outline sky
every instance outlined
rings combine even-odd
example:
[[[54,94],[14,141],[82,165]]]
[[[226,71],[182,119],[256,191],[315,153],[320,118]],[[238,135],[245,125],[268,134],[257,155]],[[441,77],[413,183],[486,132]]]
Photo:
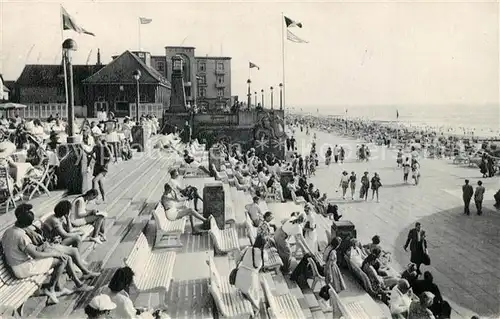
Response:
[[[252,80],[252,91],[269,90],[270,85],[276,87],[283,80],[282,63],[282,12],[287,16],[302,23],[303,29],[294,28],[289,30],[310,43],[302,44],[285,41],[285,81],[287,106],[308,107],[374,105],[440,105],[463,104],[468,105],[499,104],[500,83],[499,78],[499,6],[497,2],[405,2],[387,1],[383,2],[283,1],[266,2],[252,1],[192,1],[174,2],[156,0],[138,2],[109,0],[37,1],[16,1],[0,0],[0,71],[6,80],[16,80],[25,64],[52,64],[60,61],[60,48],[63,38],[72,37],[79,45],[74,57],[74,64],[85,64],[91,50],[90,63],[95,63],[97,48],[100,48],[103,62],[109,62],[113,55],[138,48],[138,17],[152,18],[152,23],[141,27],[141,47],[155,55],[164,54],[164,47],[170,45],[196,46],[196,55],[232,56],[232,94],[245,98],[249,75]],[[95,33],[96,38],[67,31],[61,34],[60,23],[60,7],[61,3],[81,26]],[[261,68],[248,70],[249,60]]]

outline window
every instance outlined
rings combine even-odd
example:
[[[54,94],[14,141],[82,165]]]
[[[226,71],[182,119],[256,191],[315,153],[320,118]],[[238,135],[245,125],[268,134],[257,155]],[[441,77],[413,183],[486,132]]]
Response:
[[[57,94],[58,96],[62,96],[64,95],[65,97],[65,87],[64,85],[60,85],[58,86],[57,87]]]
[[[202,87],[201,87],[198,89],[199,97],[205,97],[206,95],[206,88]]]
[[[145,103],[147,102],[147,98],[145,94],[140,94],[140,102]]]
[[[158,71],[163,73],[165,70],[165,62],[163,61],[157,61],[157,69]]]
[[[224,71],[224,63],[222,62],[217,62],[217,70],[220,71]]]
[[[198,70],[201,72],[205,72],[206,70],[206,63],[203,61],[199,61],[198,64]]]
[[[217,96],[219,97],[223,97],[224,95],[224,88],[218,88],[217,91]]]
[[[206,84],[206,75],[200,75],[199,78],[199,83],[202,84]]]
[[[220,84],[224,84],[224,76],[217,76],[217,83]]]

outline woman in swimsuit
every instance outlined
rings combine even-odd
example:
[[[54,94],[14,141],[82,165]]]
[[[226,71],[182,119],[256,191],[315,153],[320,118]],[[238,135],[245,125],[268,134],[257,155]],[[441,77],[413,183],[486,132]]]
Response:
[[[170,184],[166,183],[164,186],[164,192],[162,196],[161,201],[165,211],[166,218],[171,221],[175,221],[182,218],[186,216],[192,216],[196,218],[205,223],[207,220],[200,214],[195,210],[191,208],[186,206],[186,199],[182,196],[177,194],[177,192],[173,190]],[[195,232],[195,229],[192,230]]]

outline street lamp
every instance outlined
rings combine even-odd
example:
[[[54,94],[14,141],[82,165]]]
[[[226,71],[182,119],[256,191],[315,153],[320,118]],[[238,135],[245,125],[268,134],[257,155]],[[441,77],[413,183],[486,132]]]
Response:
[[[254,95],[254,105],[257,106],[257,93],[255,90]]]
[[[280,110],[283,110],[283,83],[281,83],[279,84],[280,92]]]
[[[251,86],[251,81],[249,78],[247,81],[248,88],[247,99],[247,103],[248,109],[250,109],[251,103],[251,89],[250,84]]]
[[[74,94],[73,73],[71,61],[71,51],[77,51],[77,43],[72,39],[67,38],[62,44],[63,55],[65,66],[67,70],[67,77],[65,77],[66,84],[67,90],[67,105],[68,127],[69,125],[67,143],[69,144],[75,142],[74,131]]]
[[[141,76],[141,74],[140,70],[136,70],[133,72],[133,76],[136,81],[136,95],[137,93],[136,102],[136,125],[140,125],[139,116],[139,105],[140,99],[139,84],[139,80]]]
[[[264,108],[264,91],[265,90],[261,89],[261,100],[262,108]]]
[[[270,99],[271,97],[271,109],[273,109],[273,88],[271,85],[270,89],[271,95]]]

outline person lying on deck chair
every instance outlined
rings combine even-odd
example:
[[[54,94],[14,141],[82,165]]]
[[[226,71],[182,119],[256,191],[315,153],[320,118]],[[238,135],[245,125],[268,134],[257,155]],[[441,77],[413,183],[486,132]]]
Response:
[[[72,294],[71,290],[61,287],[59,280],[65,270],[76,286],[76,291],[81,292],[86,292],[91,291],[95,288],[86,284],[81,280],[95,277],[100,273],[88,273],[81,279],[76,276],[75,267],[72,256],[67,253],[78,251],[74,248],[45,242],[42,236],[30,228],[34,220],[33,206],[29,204],[21,204],[15,209],[16,223],[4,232],[1,242],[4,256],[7,264],[17,278],[22,279],[48,273],[52,268],[53,270],[48,286],[43,291],[52,303],[58,303],[57,295]]]
[[[200,214],[195,210],[185,205],[185,198],[181,195],[179,195],[177,190],[174,190],[170,184],[166,183],[164,186],[164,192],[161,198],[161,202],[165,211],[166,218],[171,221],[175,221],[189,215],[192,229],[192,235],[201,233],[195,229],[194,225],[193,216],[205,223],[207,220]]]

